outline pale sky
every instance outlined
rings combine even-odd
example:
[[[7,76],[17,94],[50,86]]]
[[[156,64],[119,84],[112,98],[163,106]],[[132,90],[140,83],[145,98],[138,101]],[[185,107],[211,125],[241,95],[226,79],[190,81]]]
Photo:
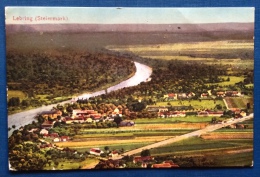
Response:
[[[26,24],[59,23],[68,23],[91,24],[163,24],[186,23],[214,23],[237,22],[254,22],[254,7],[242,7],[220,8],[135,8],[89,7],[6,7],[6,24]],[[64,20],[57,21],[43,20],[37,21],[35,20],[38,16],[43,17],[65,17]]]

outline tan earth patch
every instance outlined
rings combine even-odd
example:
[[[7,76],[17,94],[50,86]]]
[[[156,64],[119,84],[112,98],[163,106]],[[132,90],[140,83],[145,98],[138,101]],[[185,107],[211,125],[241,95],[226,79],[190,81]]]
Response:
[[[253,137],[253,133],[249,133],[247,132],[245,133],[210,133],[202,135],[201,134],[201,138],[209,140],[220,139],[252,139]]]

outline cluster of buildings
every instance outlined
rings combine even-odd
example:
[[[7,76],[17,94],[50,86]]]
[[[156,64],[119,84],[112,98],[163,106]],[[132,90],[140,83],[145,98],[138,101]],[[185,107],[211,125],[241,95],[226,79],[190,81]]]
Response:
[[[152,112],[157,112],[158,116],[159,117],[163,118],[180,117],[185,117],[187,112],[190,112],[191,108],[190,106],[163,106],[149,105],[146,107],[147,111]],[[202,111],[197,111],[197,116],[201,117],[206,116],[214,116],[219,117],[223,115],[224,111],[219,111],[206,110]],[[171,111],[169,110],[170,108],[175,110],[176,111]],[[194,112],[193,109],[192,112]]]
[[[45,129],[42,129],[40,132],[41,136],[42,134],[44,139],[48,138],[52,139],[53,142],[65,142],[70,140],[70,137],[68,136],[59,136],[59,134],[57,133],[49,133],[49,131]]]
[[[82,123],[86,122],[90,123],[94,122],[98,122],[102,120],[105,121],[114,121],[114,117],[118,114],[121,118],[122,115],[118,108],[116,108],[112,113],[111,115],[107,116],[101,114],[94,110],[85,110],[77,109],[73,110],[72,114],[71,116],[63,117],[62,116],[62,112],[59,110],[43,111],[40,115],[44,118],[44,122],[42,124],[42,128],[48,129],[52,128],[56,121],[63,122],[67,124],[78,123]]]
[[[195,93],[191,92],[189,93],[169,93],[163,96],[164,99],[171,100],[185,99],[189,99],[194,97],[195,95]]]
[[[224,98],[222,97],[238,97],[242,96],[241,92],[237,91],[217,91],[213,93],[212,92],[211,90],[206,91],[208,92],[204,92],[199,95],[200,98],[203,99],[208,99],[212,98],[212,96]],[[190,93],[170,93],[166,94],[163,96],[164,100],[170,101],[172,100],[176,100],[191,99],[196,96],[196,94],[192,92],[188,92]]]
[[[244,96],[240,93],[242,92],[236,91],[219,91],[212,93],[212,91],[210,90],[206,91],[208,92],[201,93],[200,98],[205,99],[212,98],[212,96],[220,98],[229,97],[237,97]]]

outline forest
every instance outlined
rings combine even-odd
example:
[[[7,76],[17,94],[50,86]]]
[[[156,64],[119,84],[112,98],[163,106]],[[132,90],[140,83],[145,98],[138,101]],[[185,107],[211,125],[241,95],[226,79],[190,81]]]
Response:
[[[70,53],[64,53],[66,52],[51,54],[45,54],[44,52],[24,53],[18,53],[14,51],[7,52],[7,72],[8,90],[17,90],[21,91],[27,95],[27,100],[17,100],[20,98],[9,98],[8,106],[19,106],[21,101],[22,106],[34,105],[34,101],[38,102],[38,106],[43,104],[36,100],[30,99],[38,96],[36,95],[46,95],[45,98],[50,99],[58,97],[70,96],[84,92],[91,92],[97,89],[104,88],[117,83],[129,77],[135,73],[135,68],[134,63],[124,58],[118,58],[112,55],[97,53],[76,53],[78,52]]]

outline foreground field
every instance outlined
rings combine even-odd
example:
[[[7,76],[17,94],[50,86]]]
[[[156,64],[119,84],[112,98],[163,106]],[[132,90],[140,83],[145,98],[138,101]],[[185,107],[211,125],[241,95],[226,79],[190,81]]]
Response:
[[[151,154],[156,155],[163,156],[182,157],[182,158],[186,157],[190,158],[191,157],[204,157],[205,161],[206,159],[211,162],[211,166],[232,166],[236,167],[247,166],[251,166],[253,158],[253,141],[252,137],[245,139],[213,139],[215,138],[210,139],[206,139],[195,137],[168,145],[168,146],[156,148],[151,150]],[[225,136],[229,136],[228,134]]]
[[[192,116],[191,117],[179,118],[170,118],[164,119],[160,118],[154,119],[148,119],[144,118],[142,119],[138,119],[134,122],[136,123],[134,127],[125,127],[105,129],[106,128],[98,129],[86,129],[82,130],[80,134],[75,136],[72,141],[55,143],[58,147],[65,147],[74,148],[80,151],[87,151],[91,148],[95,147],[104,148],[106,145],[114,149],[122,149],[122,148],[126,151],[132,150],[138,148],[164,140],[170,138],[192,132],[199,129],[204,128],[208,125],[212,118],[203,118]]]

